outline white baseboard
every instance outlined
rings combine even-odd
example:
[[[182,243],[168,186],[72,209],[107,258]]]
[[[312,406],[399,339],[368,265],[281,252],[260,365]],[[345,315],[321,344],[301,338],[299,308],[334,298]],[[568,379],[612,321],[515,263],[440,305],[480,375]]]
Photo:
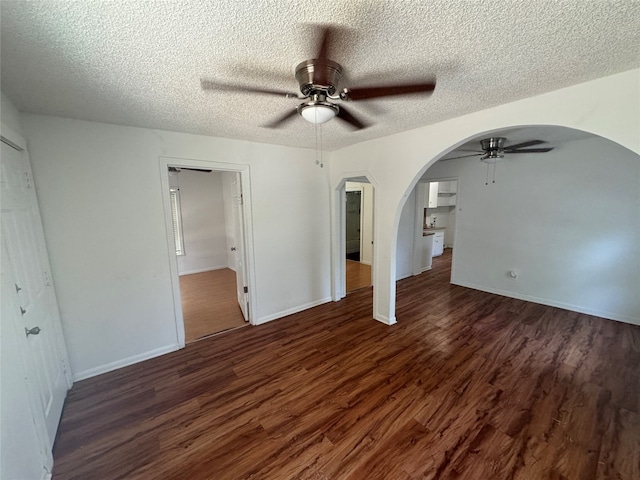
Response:
[[[517,299],[577,312],[612,320],[618,321],[635,325],[640,325],[640,319],[618,314],[566,303],[508,291],[483,286],[465,282],[454,281],[452,278],[451,283],[457,285],[477,290]]]
[[[332,301],[332,297],[328,296],[316,301],[310,302],[306,304],[302,305],[278,312],[274,314],[269,315],[258,318],[254,324],[255,325],[260,325],[274,320],[306,310]]]
[[[140,362],[146,360],[179,350],[181,348],[177,343],[149,351],[144,353],[119,360],[100,366],[72,374],[74,382],[89,378]]]
[[[374,320],[378,321],[386,325],[392,325],[397,323],[396,317],[395,316],[390,318],[386,316],[382,315],[374,315]]]
[[[221,266],[210,267],[199,269],[190,270],[182,272],[179,272],[179,276],[194,274],[199,273],[204,273],[204,272],[217,270],[229,268],[226,264]]]

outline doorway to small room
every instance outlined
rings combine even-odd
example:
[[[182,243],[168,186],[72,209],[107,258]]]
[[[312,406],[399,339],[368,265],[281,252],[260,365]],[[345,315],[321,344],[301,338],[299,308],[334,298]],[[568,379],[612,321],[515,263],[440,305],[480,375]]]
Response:
[[[246,276],[241,182],[239,172],[219,171],[206,168],[168,165],[168,170],[172,239],[175,246],[175,262],[177,269],[180,304],[184,329],[184,343],[189,343],[208,336],[248,325],[248,302]]]
[[[373,256],[373,187],[370,183],[346,181],[345,186],[346,197],[345,206],[345,275],[346,294],[372,285],[371,271]]]

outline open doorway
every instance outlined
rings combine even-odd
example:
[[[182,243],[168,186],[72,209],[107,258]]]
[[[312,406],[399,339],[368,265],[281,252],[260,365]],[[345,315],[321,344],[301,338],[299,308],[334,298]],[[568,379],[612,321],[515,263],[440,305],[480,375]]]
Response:
[[[422,216],[422,221],[425,235],[430,235],[432,239],[431,257],[433,257],[432,268],[436,269],[443,268],[450,270],[455,242],[457,202],[458,196],[458,178],[444,178],[436,179],[429,176],[429,169],[423,177],[425,186],[424,205]]]
[[[346,181],[345,186],[345,193],[346,197],[345,206],[345,276],[346,294],[372,285],[373,235],[373,187],[370,183]]]
[[[171,264],[175,265],[174,294],[176,304],[178,338],[182,326],[183,344],[225,331],[246,326],[251,317],[248,291],[244,211],[241,173],[182,164],[177,165],[167,164],[168,208],[170,244],[175,250]]]

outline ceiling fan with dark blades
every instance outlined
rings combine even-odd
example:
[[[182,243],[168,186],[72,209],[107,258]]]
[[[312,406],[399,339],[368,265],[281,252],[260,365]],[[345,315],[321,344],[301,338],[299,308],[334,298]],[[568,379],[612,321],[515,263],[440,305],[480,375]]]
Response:
[[[480,141],[481,150],[458,150],[458,152],[469,151],[477,152],[476,153],[440,159],[444,161],[462,158],[475,157],[480,157],[480,160],[486,163],[494,163],[504,158],[505,154],[540,153],[545,153],[553,150],[553,147],[533,148],[526,148],[536,145],[547,143],[542,140],[532,140],[508,146],[504,145],[507,140],[505,137],[491,137]]]
[[[300,93],[291,92],[270,88],[244,86],[207,79],[201,79],[201,88],[207,90],[236,91],[272,95],[303,100],[296,108],[264,126],[277,129],[287,123],[298,114],[311,123],[320,124],[328,121],[335,117],[356,130],[365,128],[369,125],[336,101],[357,101],[383,97],[423,93],[431,94],[435,88],[435,81],[419,83],[392,85],[383,85],[338,89],[344,70],[342,66],[329,58],[329,49],[333,47],[336,29],[329,26],[318,26],[318,52],[315,58],[301,62],[295,67],[295,78],[299,85]]]

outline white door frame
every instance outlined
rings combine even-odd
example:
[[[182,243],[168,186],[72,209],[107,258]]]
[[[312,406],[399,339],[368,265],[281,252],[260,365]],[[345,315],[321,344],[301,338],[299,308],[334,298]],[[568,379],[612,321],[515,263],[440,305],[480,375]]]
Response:
[[[244,254],[247,275],[245,279],[248,289],[248,307],[249,323],[255,326],[257,303],[255,273],[252,206],[250,184],[250,167],[246,164],[237,164],[208,160],[201,160],[159,156],[159,158],[163,204],[165,217],[169,262],[175,318],[177,343],[181,349],[185,346],[185,335],[183,314],[182,310],[178,268],[173,235],[173,226],[170,205],[170,196],[168,166],[187,168],[197,168],[239,173],[243,197],[243,202],[240,206],[243,218],[244,236],[244,243],[242,247]]]
[[[364,176],[373,187],[373,208],[373,241],[372,264],[372,285],[375,293],[375,283],[377,263],[377,237],[378,227],[375,218],[376,203],[375,198],[378,183],[368,171],[360,171],[343,174],[333,184],[331,199],[332,225],[331,233],[332,237],[332,256],[331,271],[332,301],[338,301],[346,296],[346,181],[358,182]]]

